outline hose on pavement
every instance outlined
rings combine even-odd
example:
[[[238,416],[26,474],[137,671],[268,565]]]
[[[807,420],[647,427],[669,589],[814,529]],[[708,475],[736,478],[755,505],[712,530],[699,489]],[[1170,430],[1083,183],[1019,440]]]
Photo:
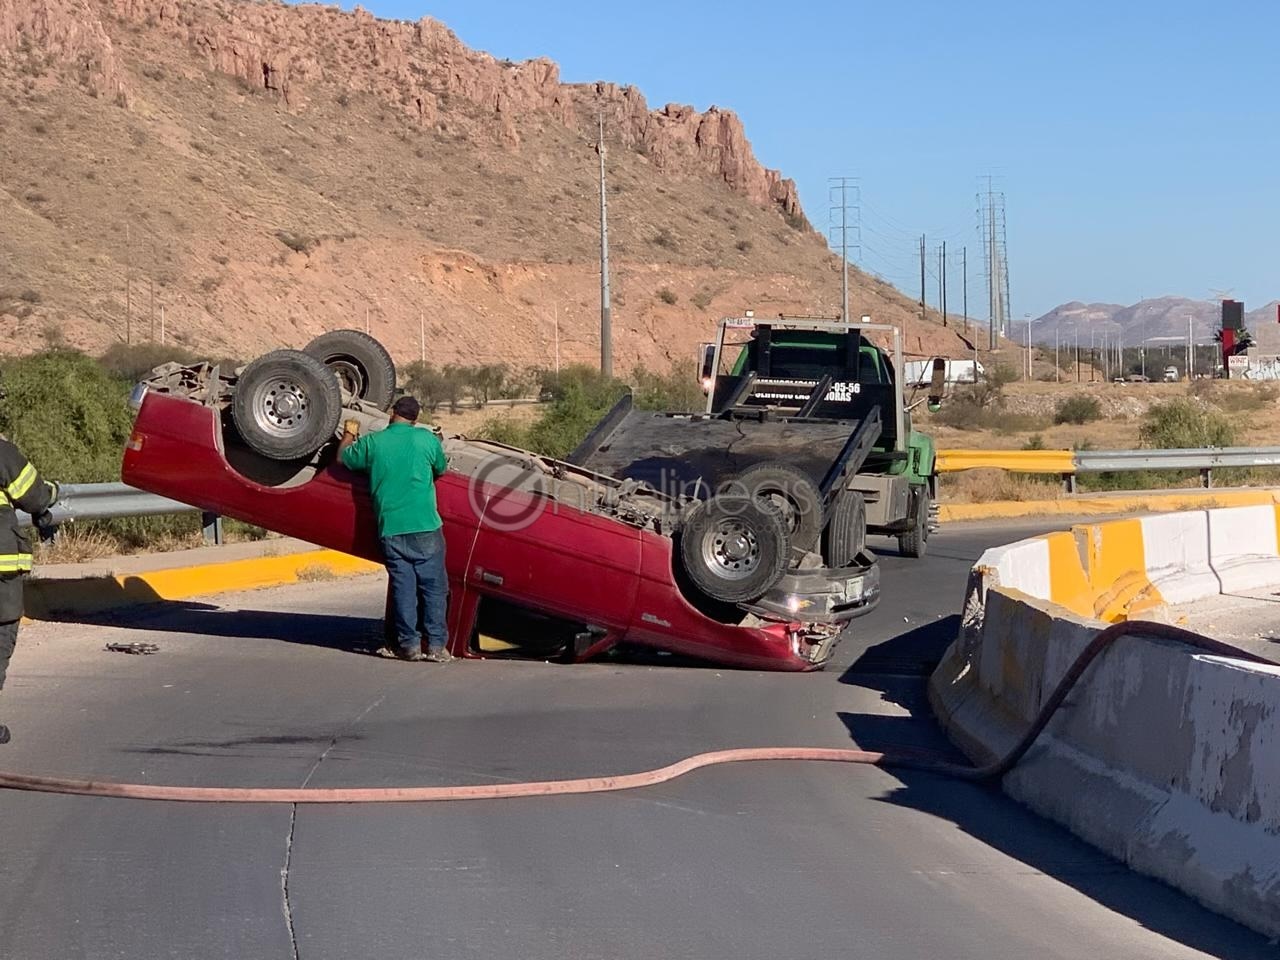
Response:
[[[218,803],[321,804],[409,803],[574,795],[635,789],[664,783],[705,767],[728,763],[758,761],[809,761],[862,764],[884,768],[923,771],[971,781],[998,779],[1014,767],[1031,747],[1094,659],[1121,637],[1136,635],[1179,642],[1204,652],[1267,665],[1272,662],[1233,646],[1169,625],[1143,621],[1129,621],[1113,625],[1099,632],[1076,658],[1018,743],[1003,758],[979,768],[904,749],[884,752],[853,749],[806,747],[763,747],[731,749],[695,754],[660,768],[629,774],[560,780],[445,786],[318,788],[192,787],[99,781],[0,773],[0,789],[126,799]]]

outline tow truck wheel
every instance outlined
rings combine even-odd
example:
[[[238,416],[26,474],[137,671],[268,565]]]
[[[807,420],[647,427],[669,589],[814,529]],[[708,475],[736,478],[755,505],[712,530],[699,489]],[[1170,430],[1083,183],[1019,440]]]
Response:
[[[396,385],[396,368],[387,350],[377,339],[362,331],[345,329],[323,334],[309,342],[303,351],[319,360],[334,371],[341,386],[353,396],[385,411],[394,398]]]
[[[898,536],[899,551],[904,557],[919,558],[925,556],[929,525],[929,495],[926,487],[920,486],[912,492],[913,522],[912,528]]]
[[[825,541],[823,553],[824,560],[829,567],[838,568],[848,566],[866,546],[865,500],[861,492],[845,489],[837,496],[825,534]]]
[[[786,463],[768,462],[757,464],[744,470],[729,482],[730,489],[773,503],[781,512],[786,525],[792,552],[801,556],[817,545],[823,526],[823,502],[817,484],[801,469]]]
[[[679,547],[682,565],[696,588],[711,599],[729,602],[743,602],[757,599],[775,585],[786,570],[790,551],[785,523],[779,511],[769,503],[746,496],[719,495],[692,507],[681,528]]]
[[[308,458],[333,436],[341,414],[341,394],[336,377],[324,363],[301,351],[277,350],[260,357],[248,365],[238,379],[231,407],[232,419],[242,440],[254,452],[273,460],[296,460]]]

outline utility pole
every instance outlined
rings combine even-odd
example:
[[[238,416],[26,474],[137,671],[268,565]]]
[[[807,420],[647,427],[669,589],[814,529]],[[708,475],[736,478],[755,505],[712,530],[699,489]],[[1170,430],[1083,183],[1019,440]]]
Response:
[[[843,176],[829,178],[829,225],[831,230],[838,230],[840,235],[840,249],[842,266],[841,295],[841,319],[847,321],[849,317],[848,292],[848,266],[849,244],[848,236],[851,229],[855,234],[855,246],[860,250],[860,188],[858,184],[858,178]],[[849,201],[850,190],[854,196],[854,223],[850,225],[849,218],[850,206]],[[837,207],[839,211],[839,224],[834,223]],[[838,203],[836,198],[838,190]]]
[[[1055,327],[1055,382],[1060,383],[1060,325],[1056,324]]]
[[[612,378],[611,303],[609,280],[607,215],[606,178],[606,153],[603,124],[603,113],[597,115],[599,136],[597,147],[599,158],[600,231],[601,310],[600,323],[600,364],[601,374],[606,378]]]
[[[1075,349],[1075,357],[1076,379],[1077,383],[1081,381],[1080,360],[1079,331],[1077,325],[1074,329]]]
[[[126,222],[126,344],[131,344],[131,288],[132,268],[131,245],[131,226]]]
[[[160,344],[164,346],[166,338],[165,313],[163,303],[160,308],[159,319],[160,317]]]
[[[922,234],[920,240],[920,294],[921,316],[922,321],[927,320],[926,301],[926,268],[925,263],[926,237]]]
[[[946,243],[944,239],[942,246],[942,258],[943,262],[942,279],[942,303],[943,325],[948,327],[947,266],[947,260]]]
[[[558,384],[560,368],[560,353],[559,322],[558,316],[559,304],[556,300],[554,312],[554,368]]]
[[[425,328],[424,313],[420,310],[419,322],[420,330],[420,362],[425,365]]]
[[[1186,365],[1187,369],[1187,378],[1189,382],[1194,379],[1194,351],[1192,327],[1192,315],[1189,313],[1187,317],[1187,361]]]
[[[1026,335],[1025,333],[1026,351],[1026,378],[1029,382],[1032,378],[1031,342],[1030,335],[1031,322],[1029,313],[1024,315]]]
[[[962,248],[962,304],[964,333],[967,336],[969,332],[969,323],[967,301],[967,245]],[[976,337],[975,339],[975,352],[976,350]]]
[[[943,306],[944,299],[943,284],[943,247],[938,247],[938,271],[936,279],[937,285],[937,301],[938,307],[942,314],[942,320],[944,327],[946,324],[945,310]]]

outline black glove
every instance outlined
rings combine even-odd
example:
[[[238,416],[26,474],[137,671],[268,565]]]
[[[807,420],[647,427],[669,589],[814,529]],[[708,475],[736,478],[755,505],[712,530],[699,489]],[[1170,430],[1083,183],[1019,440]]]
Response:
[[[50,510],[47,509],[33,516],[32,521],[37,530],[41,542],[47,542],[53,539],[56,531],[56,522]]]

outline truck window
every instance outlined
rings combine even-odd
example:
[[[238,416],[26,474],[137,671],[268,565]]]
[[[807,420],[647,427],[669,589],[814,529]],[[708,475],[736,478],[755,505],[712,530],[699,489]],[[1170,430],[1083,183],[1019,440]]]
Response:
[[[851,380],[853,373],[844,367],[840,350],[843,345],[833,342],[823,343],[776,340],[772,344],[770,376],[781,379],[816,380],[830,372],[836,380]],[[891,382],[880,351],[868,344],[861,348],[861,361],[858,372],[858,380],[865,384],[886,384]],[[751,341],[744,345],[735,345],[738,351],[728,369],[731,375],[739,376],[756,366],[755,357],[756,341]],[[725,344],[725,352],[729,353],[729,344]]]

